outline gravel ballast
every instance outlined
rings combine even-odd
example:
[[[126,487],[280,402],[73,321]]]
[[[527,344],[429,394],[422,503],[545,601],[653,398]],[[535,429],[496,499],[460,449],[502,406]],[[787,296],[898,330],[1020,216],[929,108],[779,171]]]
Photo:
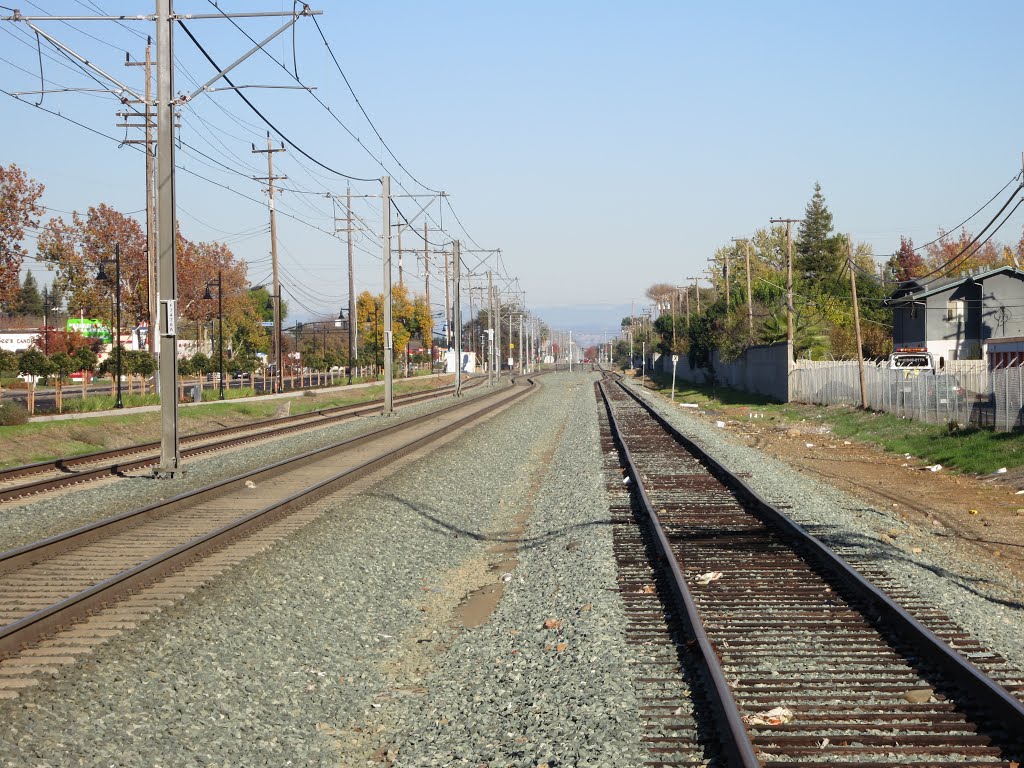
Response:
[[[398,406],[392,417],[368,416],[227,451],[213,453],[184,460],[182,477],[171,480],[154,479],[147,470],[140,470],[127,478],[115,481],[104,480],[48,495],[0,510],[0,552],[8,550],[185,492],[354,436],[450,405],[453,397],[443,396],[438,399],[403,407]],[[475,398],[488,393],[486,385],[466,389],[463,398]]]
[[[4,765],[233,766],[401,765],[614,766],[641,763],[637,706],[632,690],[602,479],[591,375],[547,375],[540,391],[363,493],[338,494],[320,501],[325,516],[138,627],[97,648],[91,658],[63,668],[12,702],[0,702],[3,735],[0,753]],[[499,584],[505,589],[494,613],[469,630],[456,619],[464,596]],[[90,507],[107,505],[104,494],[133,495],[120,482],[88,490]],[[240,472],[237,458],[223,457],[224,472]]]
[[[1011,596],[1021,593],[1021,586],[1009,571],[993,561],[982,562],[956,545],[956,539],[939,537],[922,530],[917,537],[903,536],[886,542],[879,531],[907,528],[900,516],[840,490],[755,449],[738,443],[724,428],[682,409],[673,409],[667,399],[641,388],[629,379],[626,383],[657,409],[674,426],[734,473],[750,473],[744,479],[763,499],[783,508],[785,513],[826,544],[838,550],[855,549],[857,559],[883,567],[888,577],[924,598],[1018,668],[1024,670],[1024,607]]]

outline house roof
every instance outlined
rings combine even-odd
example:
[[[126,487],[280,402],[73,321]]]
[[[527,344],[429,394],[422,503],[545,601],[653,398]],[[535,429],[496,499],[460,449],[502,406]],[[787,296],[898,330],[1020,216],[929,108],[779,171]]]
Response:
[[[996,268],[954,277],[944,277],[919,283],[915,280],[901,282],[898,288],[884,300],[884,304],[891,306],[906,303],[916,302],[933,295],[951,290],[968,282],[982,282],[990,277],[1000,274],[1011,274],[1016,277],[1024,279],[1024,271],[1012,266],[1002,266]]]

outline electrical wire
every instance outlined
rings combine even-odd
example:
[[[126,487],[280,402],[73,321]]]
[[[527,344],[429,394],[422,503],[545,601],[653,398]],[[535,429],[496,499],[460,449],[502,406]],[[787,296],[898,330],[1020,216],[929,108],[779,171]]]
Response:
[[[405,173],[417,184],[426,190],[438,194],[442,194],[441,190],[434,189],[422,183],[404,166],[385,141],[366,111],[351,85],[315,16],[312,16],[313,22],[329,54],[351,95],[376,136],[388,153]]]
[[[234,89],[234,93],[274,132],[294,149],[311,161],[328,171],[346,179],[357,181],[371,182],[377,179],[357,177],[333,168],[318,160],[303,149],[290,139],[273,124],[234,84],[226,75],[222,75],[223,79]],[[222,69],[214,60],[198,40],[185,25],[182,20],[178,19],[178,24],[183,30],[200,52],[214,68],[219,73]]]

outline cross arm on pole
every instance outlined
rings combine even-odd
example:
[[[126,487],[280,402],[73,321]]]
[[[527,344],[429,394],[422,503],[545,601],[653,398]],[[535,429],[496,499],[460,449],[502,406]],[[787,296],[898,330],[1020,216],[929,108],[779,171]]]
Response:
[[[293,26],[302,16],[315,15],[321,13],[309,10],[307,5],[302,10],[294,14],[288,14],[291,18],[283,25],[232,63],[221,70],[213,77],[190,94],[180,97],[179,103],[187,103],[202,93],[211,90],[210,87],[268,43]],[[183,18],[223,18],[227,16],[242,16],[246,14],[207,15],[182,16],[180,15],[175,18],[180,22]]]

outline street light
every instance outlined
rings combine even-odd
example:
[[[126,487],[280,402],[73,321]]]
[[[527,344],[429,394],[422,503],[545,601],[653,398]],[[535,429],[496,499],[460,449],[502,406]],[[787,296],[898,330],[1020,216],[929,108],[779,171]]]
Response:
[[[354,354],[355,345],[353,339],[352,333],[354,328],[354,324],[350,325],[350,321],[346,318],[344,308],[342,308],[339,313],[338,317],[334,322],[334,326],[340,330],[349,332],[349,357],[347,374],[348,384],[352,384],[352,372],[355,365]]]
[[[217,298],[218,304],[218,322],[219,370],[219,400],[225,400],[225,376],[223,346],[223,323],[222,300],[222,273],[219,269],[216,281],[218,292]],[[215,282],[208,279],[203,300],[212,300],[211,285]]]
[[[120,249],[119,243],[114,246],[114,259],[100,260],[97,281],[108,282],[109,278],[104,268],[107,264],[113,263],[115,267],[114,281],[115,285],[115,304],[116,308],[115,329],[117,354],[116,361],[116,395],[115,408],[120,409],[124,407],[122,399],[122,349],[120,329],[121,319],[120,288],[121,284],[120,273]]]

